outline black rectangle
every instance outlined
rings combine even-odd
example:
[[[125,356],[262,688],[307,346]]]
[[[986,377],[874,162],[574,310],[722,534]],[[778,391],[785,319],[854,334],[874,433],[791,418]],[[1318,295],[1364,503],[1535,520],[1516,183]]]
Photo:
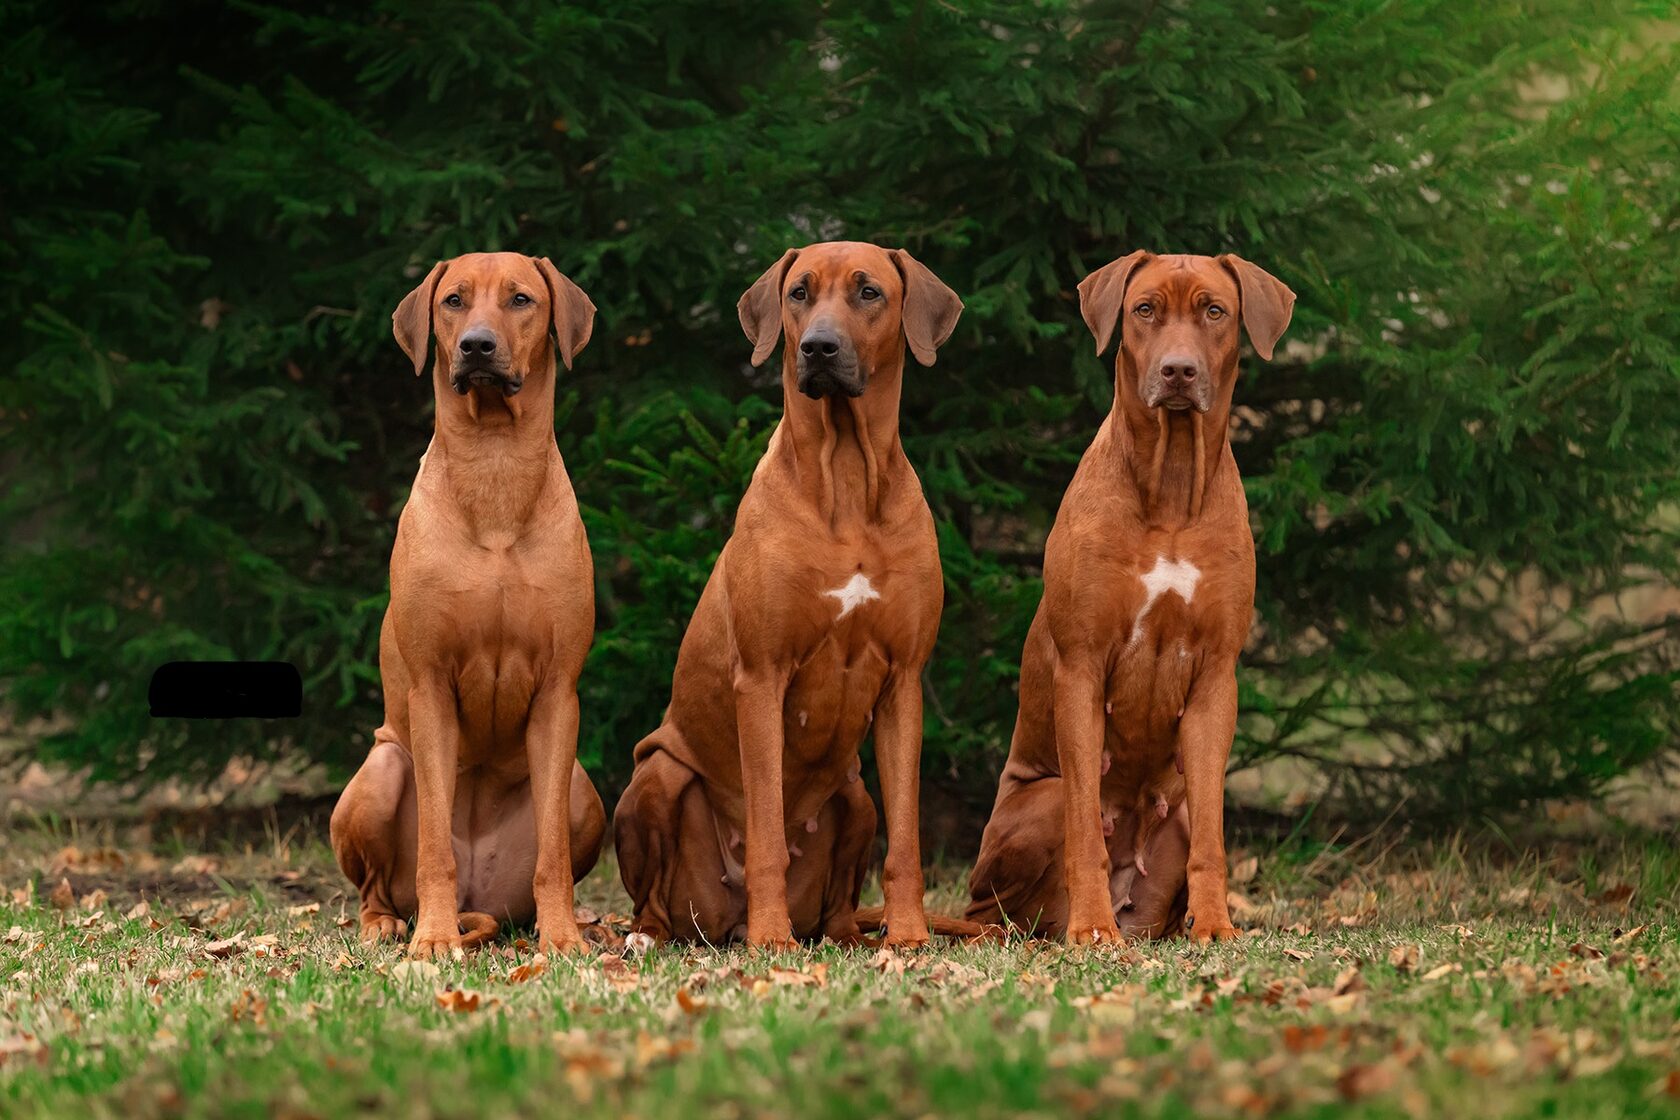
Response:
[[[298,668],[286,661],[240,661],[218,662],[178,661],[165,664],[155,670],[147,693],[152,717],[203,719],[257,718],[295,718],[302,713],[302,681]]]

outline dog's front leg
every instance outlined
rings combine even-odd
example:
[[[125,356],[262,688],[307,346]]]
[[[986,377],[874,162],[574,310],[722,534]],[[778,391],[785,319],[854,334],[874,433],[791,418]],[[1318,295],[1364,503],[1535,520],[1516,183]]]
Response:
[[[783,772],[783,705],[786,680],[770,671],[750,671],[743,668],[735,671],[734,687],[746,824],[745,874],[748,900],[747,938],[754,947],[789,948],[794,947],[787,895],[788,850],[785,823]]]
[[[922,740],[923,698],[919,665],[896,668],[879,705],[875,729],[876,756],[886,819],[888,847],[883,870],[884,914],[888,946],[921,946],[929,941],[924,905],[924,882],[920,856],[919,829],[919,771]]]
[[[1189,857],[1187,862],[1189,931],[1194,940],[1225,940],[1238,936],[1229,917],[1227,898],[1227,866],[1223,832],[1223,803],[1225,772],[1234,735],[1237,711],[1237,691],[1234,662],[1212,667],[1194,683],[1178,728],[1178,748],[1181,753],[1186,784],[1190,833]]]
[[[1110,865],[1102,827],[1100,792],[1103,736],[1103,678],[1096,655],[1090,651],[1065,652],[1057,650],[1054,671],[1054,721],[1058,762],[1063,780],[1065,877],[1069,898],[1067,936],[1069,943],[1115,943],[1121,940],[1109,887]]]
[[[409,706],[417,806],[418,831],[416,885],[418,915],[409,949],[412,957],[425,959],[462,952],[462,937],[459,926],[457,870],[452,837],[452,819],[459,750],[459,733],[454,686],[444,674],[432,672],[410,688]]]
[[[568,953],[586,949],[575,916],[570,803],[579,724],[579,706],[574,679],[547,684],[534,699],[528,723],[526,741],[537,835],[537,851],[533,884],[541,952]]]

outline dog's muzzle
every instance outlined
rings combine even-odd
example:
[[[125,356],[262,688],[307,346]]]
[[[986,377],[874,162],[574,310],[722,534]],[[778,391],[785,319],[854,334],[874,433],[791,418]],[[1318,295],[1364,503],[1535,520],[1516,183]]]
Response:
[[[523,377],[486,367],[469,368],[453,370],[451,377],[451,386],[458,395],[464,395],[473,387],[497,387],[505,397],[512,397],[522,390]]]
[[[1205,363],[1196,358],[1185,355],[1169,355],[1156,363],[1144,379],[1141,396],[1148,407],[1164,407],[1173,411],[1194,410],[1204,413],[1209,411],[1212,401],[1212,385]]]
[[[842,395],[855,398],[862,395],[867,385],[867,374],[860,368],[855,348],[847,337],[831,327],[813,325],[800,340],[796,367],[798,390],[813,399]]]

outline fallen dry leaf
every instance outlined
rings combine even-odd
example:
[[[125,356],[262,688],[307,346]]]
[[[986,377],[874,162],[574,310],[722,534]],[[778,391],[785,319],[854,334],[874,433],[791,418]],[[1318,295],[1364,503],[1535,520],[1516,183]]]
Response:
[[[618,957],[606,957],[601,960],[601,968],[604,975],[614,990],[621,992],[635,991],[640,985],[640,974]]]
[[[451,987],[438,990],[435,994],[436,1003],[442,1009],[455,1013],[466,1013],[475,1012],[486,1003],[482,994],[471,990]]]
[[[1391,951],[1388,958],[1389,963],[1397,972],[1408,973],[1415,971],[1421,959],[1421,949],[1419,945],[1396,945]]]
[[[428,961],[405,959],[394,966],[390,973],[392,977],[401,980],[430,980],[440,975],[438,966]],[[345,964],[350,963],[350,958],[341,956],[340,960]]]
[[[1231,868],[1228,878],[1228,883],[1240,885],[1251,881],[1257,876],[1259,865],[1258,857],[1251,856],[1238,861]]]
[[[1282,950],[1284,956],[1299,962],[1304,962],[1313,959],[1315,954],[1310,951],[1298,949],[1290,947]]]
[[[1393,1066],[1385,1062],[1372,1065],[1351,1065],[1337,1078],[1336,1086],[1343,1099],[1353,1101],[1390,1090],[1397,1082],[1397,1073]]]
[[[688,987],[679,987],[676,993],[676,1002],[683,1013],[693,1016],[704,1013],[709,1003],[705,997],[691,993]]]
[[[516,966],[506,976],[507,982],[517,984],[529,982],[543,975],[547,969],[546,961],[534,960],[529,963]]]
[[[49,903],[55,909],[62,911],[72,909],[76,903],[76,897],[67,878],[61,878],[60,882],[53,890],[49,896]]]
[[[217,959],[225,959],[242,952],[245,947],[243,944],[246,934],[242,931],[227,939],[212,941],[205,945],[204,950],[210,957]]]

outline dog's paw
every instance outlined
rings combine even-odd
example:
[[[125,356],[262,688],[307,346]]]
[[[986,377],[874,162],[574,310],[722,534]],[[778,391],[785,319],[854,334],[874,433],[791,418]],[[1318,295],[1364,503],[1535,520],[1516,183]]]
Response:
[[[1238,939],[1241,935],[1239,931],[1229,924],[1221,924],[1209,923],[1205,925],[1198,923],[1191,926],[1188,932],[1193,941],[1204,943],[1215,941],[1228,941]]]
[[[464,958],[463,937],[457,930],[445,930],[433,932],[421,929],[417,929],[409,945],[408,954],[410,958],[418,960],[433,960],[449,958],[458,960]]]
[[[362,943],[371,945],[400,940],[405,937],[408,931],[407,923],[393,915],[387,914],[374,914],[366,916],[362,919],[359,936]]]
[[[1124,943],[1125,938],[1111,916],[1107,922],[1086,922],[1068,926],[1067,940],[1070,945],[1093,946],[1112,946]]]
[[[592,952],[593,948],[582,936],[541,937],[538,951],[551,957],[564,956],[580,956]]]

